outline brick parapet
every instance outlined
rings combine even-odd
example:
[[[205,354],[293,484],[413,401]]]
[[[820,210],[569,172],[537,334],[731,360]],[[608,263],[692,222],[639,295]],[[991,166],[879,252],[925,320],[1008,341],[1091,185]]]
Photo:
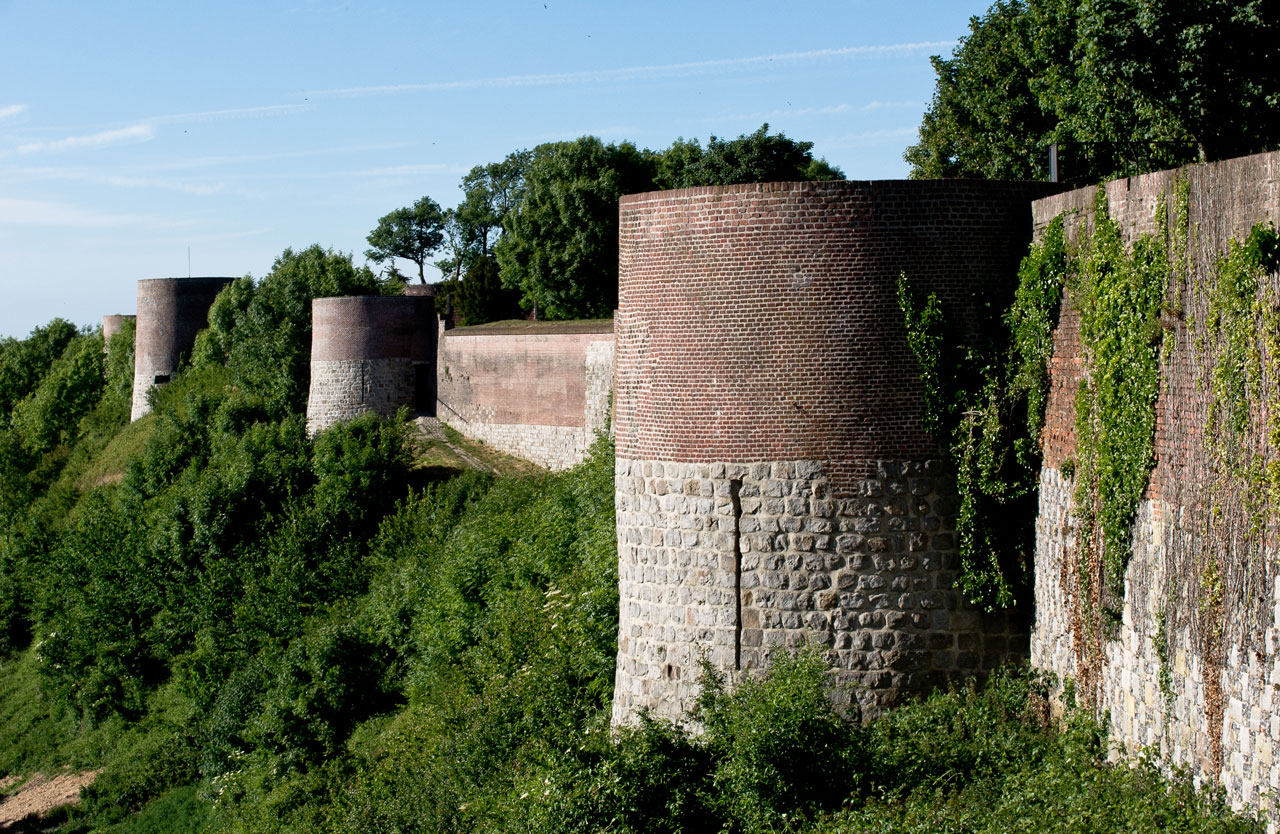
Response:
[[[865,462],[885,457],[926,459],[939,454],[938,442],[925,432],[921,419],[921,387],[906,340],[896,294],[899,274],[905,273],[916,291],[938,293],[961,337],[976,341],[991,300],[1008,294],[1031,231],[1029,200],[1053,190],[1048,184],[904,181],[878,182],[780,183],[687,189],[624,197],[620,209],[620,271],[615,431],[619,458],[677,460],[823,460],[836,492],[866,476]]]

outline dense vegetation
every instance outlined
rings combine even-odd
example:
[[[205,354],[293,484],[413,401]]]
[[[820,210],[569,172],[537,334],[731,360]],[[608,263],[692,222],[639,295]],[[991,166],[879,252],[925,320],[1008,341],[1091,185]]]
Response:
[[[1004,674],[985,688],[943,692],[863,727],[832,711],[819,658],[807,653],[781,657],[772,674],[730,692],[709,672],[694,721],[700,734],[647,718],[617,734],[608,728],[618,618],[611,451],[603,441],[587,463],[561,476],[415,470],[408,426],[365,417],[307,438],[298,406],[306,391],[305,361],[268,336],[308,329],[305,300],[319,294],[380,289],[345,257],[314,248],[282,256],[269,276],[228,286],[188,368],[156,395],[153,414],[127,425],[132,331],[115,336],[104,358],[100,337],[58,321],[0,346],[0,371],[8,382],[0,435],[0,776],[67,767],[103,770],[78,807],[18,830],[145,831],[1003,831],[1032,821],[1055,830],[1256,831],[1183,780],[1166,783],[1151,766],[1111,767],[1098,725],[1072,712],[1061,730],[1047,720],[1044,683],[1020,673]]]
[[[904,153],[916,177],[960,176],[1017,179],[1045,179],[1048,173],[1050,143],[1062,145],[1064,177],[1087,182],[1175,167],[1188,162],[1223,159],[1277,147],[1280,134],[1274,114],[1280,102],[1280,7],[1266,0],[1207,0],[1195,3],[1172,3],[1155,0],[997,0],[983,16],[971,18],[970,31],[949,58],[933,57],[937,79],[934,96],[920,128],[920,140]]]
[[[444,275],[440,298],[455,306],[463,324],[478,324],[530,312],[539,319],[607,318],[617,301],[617,202],[621,195],[660,189],[769,181],[841,179],[842,172],[812,154],[813,143],[768,133],[767,123],[754,132],[728,141],[712,135],[705,150],[697,140],[678,139],[663,151],[642,150],[631,143],[607,144],[592,135],[514,152],[501,161],[475,167],[462,179],[463,200],[457,207],[442,211],[430,197],[384,216],[369,236],[369,258],[392,265],[397,257],[414,262],[421,278],[425,259],[443,244],[446,256],[435,264]]]

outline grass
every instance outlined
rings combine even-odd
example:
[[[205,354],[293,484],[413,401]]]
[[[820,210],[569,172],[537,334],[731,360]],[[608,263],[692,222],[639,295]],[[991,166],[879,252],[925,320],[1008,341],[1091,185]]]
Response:
[[[122,478],[129,461],[139,457],[154,429],[155,419],[149,415],[123,427],[105,446],[100,453],[96,454],[88,466],[78,474],[75,486],[83,492],[94,487],[119,482]]]

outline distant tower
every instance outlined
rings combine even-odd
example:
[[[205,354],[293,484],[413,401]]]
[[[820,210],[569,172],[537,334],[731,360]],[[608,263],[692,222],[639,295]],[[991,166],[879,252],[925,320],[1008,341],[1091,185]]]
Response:
[[[308,432],[315,433],[368,411],[391,417],[403,406],[416,410],[415,365],[429,364],[433,375],[435,363],[435,321],[421,322],[423,310],[434,301],[428,296],[348,296],[315,299],[312,303],[312,338],[311,377],[307,411]]]
[[[1010,298],[1018,264],[1031,238],[1030,201],[1053,188],[1043,184],[955,181],[780,183],[696,188],[628,196],[621,201],[614,416],[620,617],[613,721],[625,724],[645,707],[658,716],[680,719],[695,701],[702,657],[730,679],[768,665],[770,652],[811,644],[825,652],[837,700],[875,714],[901,696],[1026,655],[1026,634],[1016,637],[1004,617],[988,617],[965,603],[955,586],[959,565],[955,536],[956,490],[944,461],[946,438],[931,437],[922,424],[923,390],[896,299],[901,273],[920,291],[937,293],[958,332],[975,338],[983,303]]]
[[[115,314],[103,316],[102,333],[104,345],[104,351],[106,350],[111,338],[121,330],[125,321],[129,321],[136,320],[136,316],[125,314]]]
[[[217,294],[235,279],[228,277],[200,277],[196,278],[172,278],[139,280],[138,289],[135,346],[135,368],[131,418],[135,421],[151,411],[147,396],[152,387],[168,383],[177,370],[181,360],[191,350],[198,332],[207,327],[209,310]]]

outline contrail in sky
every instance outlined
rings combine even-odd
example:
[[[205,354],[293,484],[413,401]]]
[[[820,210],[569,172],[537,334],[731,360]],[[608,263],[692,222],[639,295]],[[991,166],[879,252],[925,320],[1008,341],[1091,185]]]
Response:
[[[482,88],[501,88],[535,86],[558,86],[660,77],[699,71],[787,62],[795,62],[829,58],[872,58],[953,47],[955,41],[940,41],[837,48],[679,63],[564,73],[521,75],[462,80],[343,88],[303,91],[301,95],[353,96],[425,91],[440,91]]]

